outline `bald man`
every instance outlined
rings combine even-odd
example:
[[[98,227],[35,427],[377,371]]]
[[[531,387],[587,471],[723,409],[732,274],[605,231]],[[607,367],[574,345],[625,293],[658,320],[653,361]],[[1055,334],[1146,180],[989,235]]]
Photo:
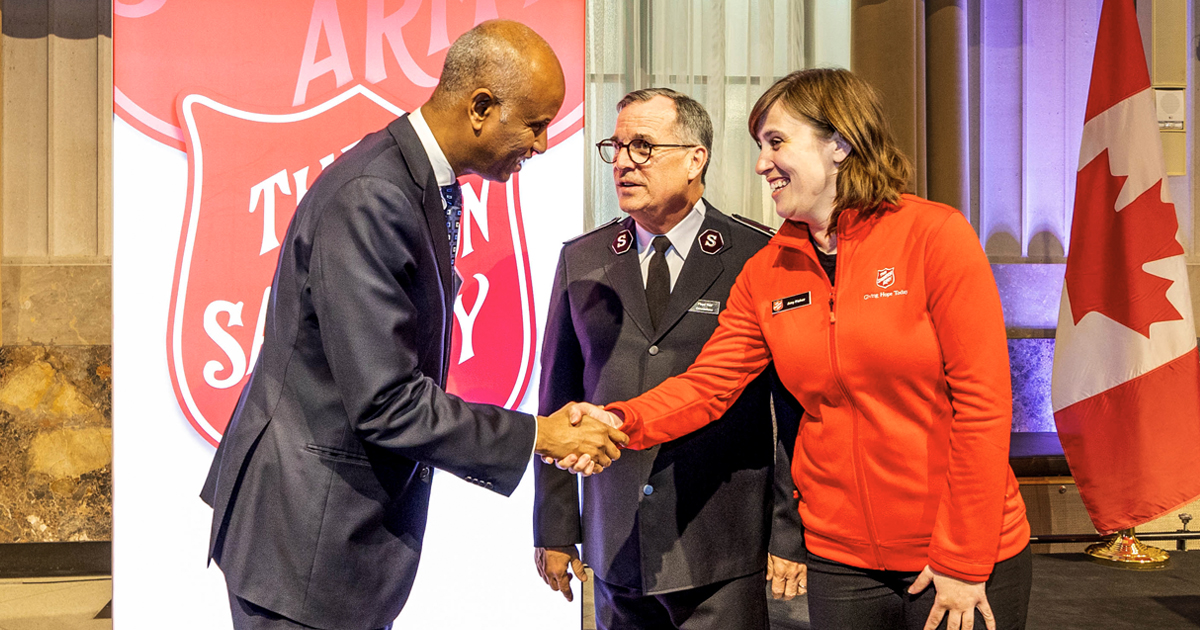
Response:
[[[456,178],[469,173],[504,182],[529,158],[546,150],[547,127],[563,103],[565,87],[561,66],[547,43],[532,30],[511,21],[484,22],[458,39],[448,51],[440,84],[426,104],[364,139],[324,171],[298,207],[281,250],[260,359],[246,385],[212,465],[202,496],[214,509],[209,554],[225,574],[235,629],[326,628],[361,630],[390,627],[408,597],[419,561],[433,467],[508,496],[515,489],[534,452],[556,458],[584,452],[605,465],[620,455],[615,443],[625,436],[592,419],[572,428],[562,410],[546,418],[464,401],[443,391],[449,363],[452,308],[459,281],[452,267],[461,197]]]

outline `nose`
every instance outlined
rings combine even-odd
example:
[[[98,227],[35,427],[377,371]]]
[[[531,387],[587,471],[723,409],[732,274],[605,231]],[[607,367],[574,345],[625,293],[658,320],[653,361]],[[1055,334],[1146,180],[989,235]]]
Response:
[[[755,165],[755,172],[760,175],[766,175],[769,171],[773,169],[773,162],[767,154],[768,148],[766,147],[761,149]]]
[[[630,151],[632,150],[627,145],[623,147],[618,147],[617,153],[613,165],[615,169],[618,169],[623,171],[632,170],[638,166],[632,159]]]
[[[536,136],[532,149],[533,155],[541,154],[546,151],[548,142],[548,127],[541,131],[541,133]]]

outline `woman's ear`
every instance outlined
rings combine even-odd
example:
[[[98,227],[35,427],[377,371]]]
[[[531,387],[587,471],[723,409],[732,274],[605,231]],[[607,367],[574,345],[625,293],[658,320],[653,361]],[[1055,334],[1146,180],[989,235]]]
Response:
[[[847,158],[852,152],[852,148],[848,141],[838,132],[835,131],[832,136],[832,140],[835,144],[834,162],[839,164]]]

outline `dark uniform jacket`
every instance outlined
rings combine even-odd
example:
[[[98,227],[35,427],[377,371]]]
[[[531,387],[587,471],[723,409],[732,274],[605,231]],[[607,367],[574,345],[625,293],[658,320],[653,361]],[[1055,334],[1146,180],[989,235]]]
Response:
[[[645,451],[625,451],[609,470],[584,480],[581,518],[576,478],[547,464],[535,464],[534,543],[546,547],[583,543],[583,557],[602,581],[653,594],[692,588],[761,571],[768,551],[785,558],[803,560],[802,531],[785,451],[776,476],[777,442],[770,401],[774,370],[767,369],[720,420],[686,437]],[[636,397],[669,377],[686,371],[714,330],[730,290],[745,261],[766,244],[770,235],[724,215],[708,204],[704,222],[680,272],[658,330],[652,329],[638,257],[633,219],[614,222],[567,243],[561,253],[547,319],[542,358],[540,405],[543,413],[576,399],[601,404]],[[720,235],[720,247],[715,247],[710,230]]]
[[[504,494],[512,493],[528,464],[536,431],[533,417],[492,406],[472,404],[443,392],[449,361],[452,307],[458,282],[452,270],[443,208],[432,167],[406,116],[360,142],[321,175],[299,205],[284,240],[272,289],[262,352],[217,452],[202,495],[214,509],[209,556],[220,564],[232,593],[301,623],[321,628],[378,628],[393,621],[409,594],[420,556],[433,466]]]

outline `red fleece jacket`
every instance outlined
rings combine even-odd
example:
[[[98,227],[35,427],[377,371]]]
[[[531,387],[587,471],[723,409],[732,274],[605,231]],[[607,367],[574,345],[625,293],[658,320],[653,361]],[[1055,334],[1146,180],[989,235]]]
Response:
[[[919,572],[925,566],[968,581],[986,581],[995,563],[1016,556],[1029,542],[1029,524],[1008,457],[1011,422],[1011,388],[1005,329],[997,288],[976,234],[961,214],[953,208],[905,194],[897,208],[867,220],[848,210],[839,219],[836,288],[832,287],[816,258],[805,224],[787,222],[764,249],[743,267],[715,332],[689,371],[630,401],[608,405],[624,414],[632,448],[644,448],[680,437],[719,417],[754,377],[773,359],[782,381],[805,408],[791,469],[799,490],[808,550],[822,557],[863,568]]]

